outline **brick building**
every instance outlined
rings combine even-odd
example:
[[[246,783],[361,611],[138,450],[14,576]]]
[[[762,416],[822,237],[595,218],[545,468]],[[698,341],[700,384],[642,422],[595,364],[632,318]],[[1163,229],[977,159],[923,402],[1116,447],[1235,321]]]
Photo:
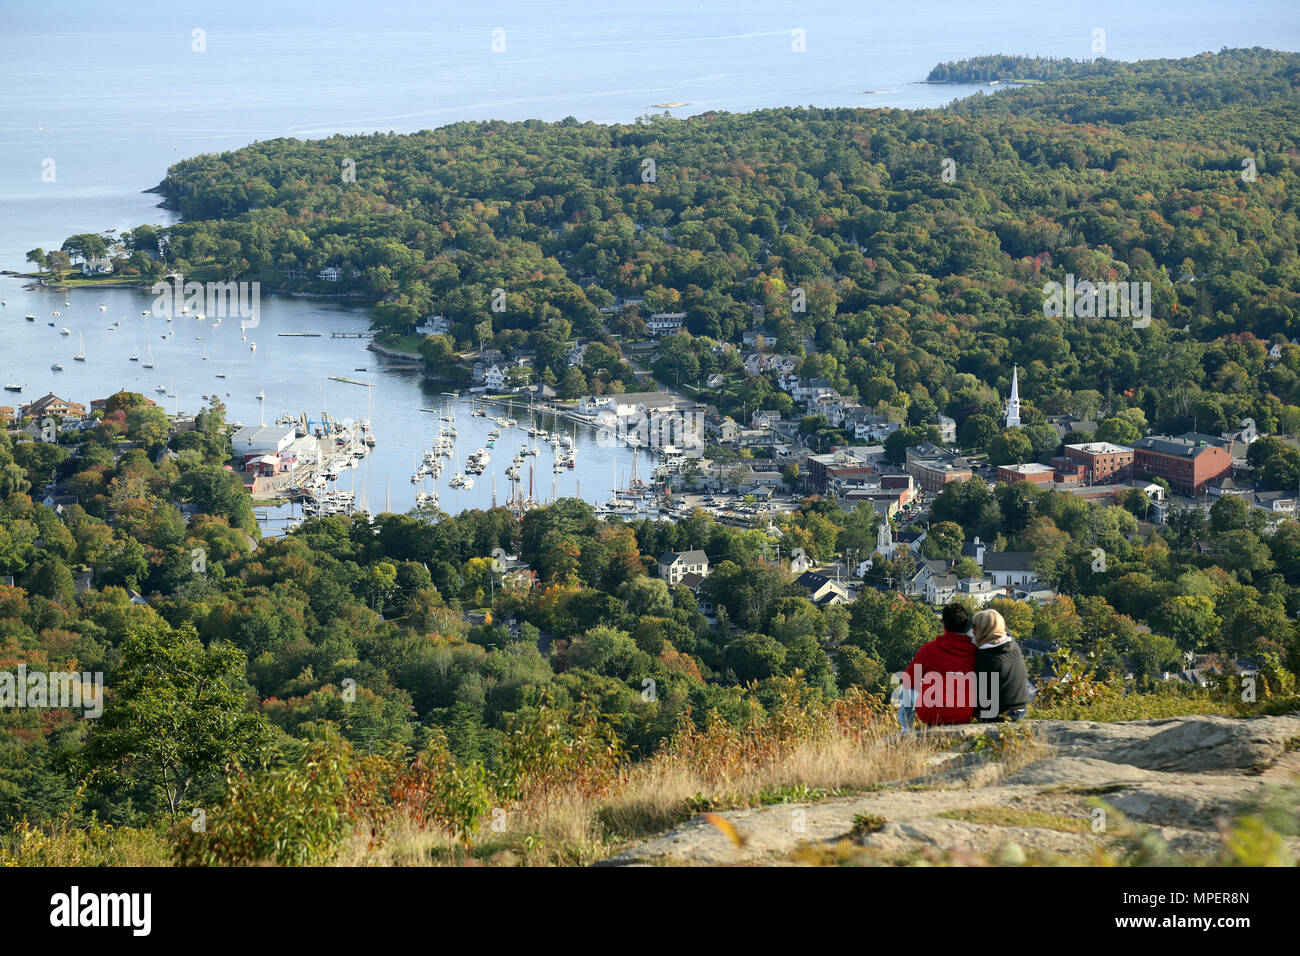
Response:
[[[927,494],[938,494],[947,483],[955,481],[970,481],[974,474],[968,463],[943,448],[927,442],[919,446],[907,449],[905,471],[914,478],[918,487]]]
[[[1126,479],[1131,476],[1135,454],[1134,449],[1109,442],[1100,441],[1078,444],[1071,444],[1064,447],[1064,457],[1067,462],[1076,463],[1083,466],[1083,480],[1088,484],[1102,484],[1117,480]]]
[[[1140,439],[1134,443],[1132,470],[1135,475],[1166,479],[1174,493],[1194,497],[1205,493],[1209,483],[1229,473],[1231,468],[1230,443],[1216,436],[1192,432],[1175,437],[1153,436]]]
[[[996,480],[1007,484],[1011,484],[1022,481],[1028,481],[1038,484],[1051,484],[1056,476],[1055,469],[1050,466],[1037,463],[1002,465],[997,467]]]

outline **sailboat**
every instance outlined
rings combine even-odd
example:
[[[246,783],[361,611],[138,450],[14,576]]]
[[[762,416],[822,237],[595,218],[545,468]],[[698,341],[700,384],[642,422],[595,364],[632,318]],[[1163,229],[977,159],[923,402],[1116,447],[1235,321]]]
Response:
[[[151,344],[148,348],[147,361],[140,364],[144,368],[150,369],[154,368],[154,361]]]
[[[208,357],[206,354],[206,343],[204,343],[202,356],[201,357],[203,361],[207,361]]]
[[[84,338],[79,332],[79,348],[78,353],[73,356],[74,361],[82,362],[86,362],[86,356],[84,350]]]

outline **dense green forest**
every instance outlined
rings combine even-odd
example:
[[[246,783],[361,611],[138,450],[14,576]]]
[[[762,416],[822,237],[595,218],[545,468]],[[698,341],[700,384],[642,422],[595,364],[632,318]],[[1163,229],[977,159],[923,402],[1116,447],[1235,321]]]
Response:
[[[628,376],[615,336],[638,337],[650,311],[685,310],[687,332],[662,340],[654,371],[691,380],[733,361],[714,349],[757,322],[812,375],[910,424],[888,450],[894,457],[942,411],[957,419],[961,443],[1003,461],[1030,460],[1059,447],[1042,416],[1083,409],[1100,417],[1099,437],[1128,441],[1147,429],[1219,431],[1252,416],[1262,433],[1300,433],[1300,346],[1270,362],[1267,347],[1300,335],[1296,55],[1238,49],[1177,62],[1034,65],[1049,81],[935,111],[786,109],[604,126],[581,122],[463,123],[424,133],[275,141],[177,163],[162,186],[184,223],[129,233],[127,274],[260,279],[291,289],[319,285],[289,272],[341,266],[341,290],[374,297],[376,327],[405,334],[432,312],[454,321],[448,350],[483,343],[536,350],[538,367],[562,375],[569,336],[602,338],[584,370],[594,383]],[[735,728],[777,710],[792,681],[821,701],[888,691],[888,678],[938,626],[932,609],[893,590],[912,558],[877,562],[861,598],[846,606],[815,606],[773,553],[767,529],[720,526],[702,512],[676,524],[601,522],[585,503],[565,500],[516,518],[506,511],[313,519],[284,539],[259,541],[245,493],[222,465],[230,455],[223,409],[215,404],[185,433],[123,393],[89,432],[66,432],[58,445],[0,437],[0,575],[0,665],[105,671],[110,697],[101,721],[24,709],[0,713],[0,823],[62,819],[137,825],[222,800],[228,774],[339,736],[359,754],[433,752],[472,781],[491,773],[505,796],[524,788],[518,742],[539,713],[603,714],[600,734],[570,738],[641,758],[712,713]],[[1300,522],[1273,523],[1238,499],[1175,514],[1159,532],[1140,532],[1141,493],[1106,506],[1024,484],[991,487],[979,480],[949,486],[933,503],[929,557],[959,558],[961,542],[977,534],[1001,549],[1034,551],[1036,571],[1063,595],[1043,605],[997,600],[1014,633],[1055,643],[1099,678],[1124,679],[1169,707],[1222,707],[1202,694],[1157,688],[1156,676],[1191,654],[1256,657],[1266,692],[1291,693],[1300,659]],[[783,554],[800,545],[817,562],[872,549],[879,517],[813,497],[779,522]],[[1043,284],[1067,276],[1152,283],[1155,322],[1043,316]],[[686,546],[706,549],[713,564],[701,595],[721,610],[705,618],[692,594],[655,577],[656,556]],[[1250,451],[1267,484],[1290,488],[1300,476],[1300,452],[1273,435]],[[1026,428],[1002,432],[999,418],[1013,363],[1019,363]],[[58,513],[34,500],[51,477],[72,482],[80,501]],[[748,376],[741,387],[749,408],[773,407],[777,388],[768,376]],[[528,570],[501,576],[490,561],[496,547],[521,558]],[[974,75],[978,62],[936,68],[942,79]],[[640,309],[601,313],[624,296],[644,296]],[[790,289],[807,291],[807,311],[792,312]],[[506,290],[506,310],[488,308],[494,288]],[[74,576],[85,568],[95,578],[79,595]],[[68,255],[98,247],[73,236]],[[161,728],[186,726],[174,745]]]
[[[1104,58],[1083,61],[1066,58],[1007,55],[987,55],[939,64],[933,68],[927,77],[927,83],[977,83],[1019,80],[1035,80],[1044,81],[1085,76],[1093,77],[1110,73],[1131,65],[1118,61],[1111,61]]]

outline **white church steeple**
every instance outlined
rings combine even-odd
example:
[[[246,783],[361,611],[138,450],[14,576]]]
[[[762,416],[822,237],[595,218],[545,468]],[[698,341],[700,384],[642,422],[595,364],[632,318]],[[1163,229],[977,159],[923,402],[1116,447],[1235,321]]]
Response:
[[[1021,425],[1020,414],[1020,400],[1018,390],[1018,369],[1013,365],[1013,376],[1010,395],[1007,405],[1006,416],[1006,428],[1015,427]]]

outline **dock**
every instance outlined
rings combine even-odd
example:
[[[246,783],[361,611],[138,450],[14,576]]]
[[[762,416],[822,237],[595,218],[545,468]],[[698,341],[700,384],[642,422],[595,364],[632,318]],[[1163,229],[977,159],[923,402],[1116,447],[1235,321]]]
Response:
[[[364,381],[338,376],[330,376],[328,380],[368,387],[373,387],[373,382]]]

